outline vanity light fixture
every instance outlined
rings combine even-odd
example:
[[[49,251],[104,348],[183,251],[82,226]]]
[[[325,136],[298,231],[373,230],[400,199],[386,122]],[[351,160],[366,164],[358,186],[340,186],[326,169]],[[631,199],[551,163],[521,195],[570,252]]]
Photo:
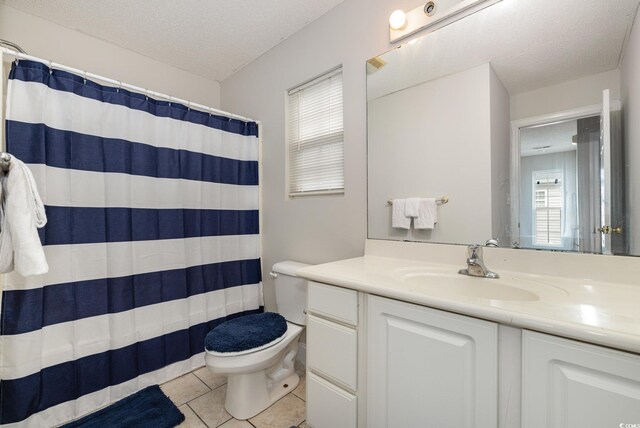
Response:
[[[417,32],[428,28],[432,31],[445,26],[501,1],[502,0],[463,0],[452,3],[450,0],[432,0],[406,13],[400,10],[394,11],[389,18],[389,28],[390,42],[395,42],[407,37]]]
[[[392,12],[389,18],[389,25],[392,30],[399,31],[405,29],[407,25],[407,21],[406,14],[401,10],[396,10]]]

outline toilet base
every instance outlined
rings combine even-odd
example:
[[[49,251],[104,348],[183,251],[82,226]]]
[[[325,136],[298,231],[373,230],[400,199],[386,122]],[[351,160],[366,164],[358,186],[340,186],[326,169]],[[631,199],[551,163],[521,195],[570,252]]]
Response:
[[[233,376],[229,378],[225,403],[225,408],[228,413],[236,419],[241,420],[245,420],[255,416],[270,406],[278,400],[296,388],[299,382],[299,376],[295,373],[270,388],[256,386],[266,379],[263,373],[253,373],[255,374]],[[247,383],[251,384],[251,389],[247,388]],[[261,379],[255,379],[255,377],[261,377]],[[246,379],[253,377],[253,379]]]
[[[295,389],[299,383],[299,378],[294,369],[294,362],[297,351],[297,340],[289,346],[284,358],[280,362],[270,369],[247,373],[229,374],[228,379],[225,406],[226,411],[237,420],[246,420],[260,413],[282,397]]]

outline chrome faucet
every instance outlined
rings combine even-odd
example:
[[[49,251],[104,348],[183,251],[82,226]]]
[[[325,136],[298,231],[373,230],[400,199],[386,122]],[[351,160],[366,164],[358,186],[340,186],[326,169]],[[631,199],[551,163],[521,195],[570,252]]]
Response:
[[[479,245],[470,245],[468,248],[468,255],[467,262],[468,268],[459,270],[459,274],[478,277],[497,279],[500,275],[490,270],[485,266],[483,258],[482,247]]]

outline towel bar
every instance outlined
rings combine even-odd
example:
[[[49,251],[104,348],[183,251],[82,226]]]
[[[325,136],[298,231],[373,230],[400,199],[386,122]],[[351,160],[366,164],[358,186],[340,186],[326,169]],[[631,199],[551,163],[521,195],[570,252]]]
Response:
[[[4,152],[0,152],[0,169],[2,169],[2,171],[7,172],[9,169],[10,164],[11,160],[11,155],[8,153]]]
[[[440,198],[436,199],[436,203],[439,205],[445,204],[448,203],[449,199],[447,196],[443,196]],[[387,205],[392,205],[393,201],[393,199],[391,199],[387,201]]]

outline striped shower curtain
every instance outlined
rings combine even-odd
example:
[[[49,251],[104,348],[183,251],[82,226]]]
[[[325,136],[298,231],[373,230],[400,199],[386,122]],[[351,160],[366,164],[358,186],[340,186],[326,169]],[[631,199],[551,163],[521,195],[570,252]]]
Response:
[[[45,275],[25,278],[11,273],[4,280],[0,316],[0,425],[45,427],[71,420],[152,384],[160,383],[203,365],[203,338],[212,327],[231,317],[262,310],[259,239],[258,124],[196,111],[178,104],[155,100],[140,94],[98,84],[71,73],[50,69],[40,62],[21,61],[11,69],[7,105],[7,150],[30,166],[46,206],[48,225],[39,231],[51,271]]]

